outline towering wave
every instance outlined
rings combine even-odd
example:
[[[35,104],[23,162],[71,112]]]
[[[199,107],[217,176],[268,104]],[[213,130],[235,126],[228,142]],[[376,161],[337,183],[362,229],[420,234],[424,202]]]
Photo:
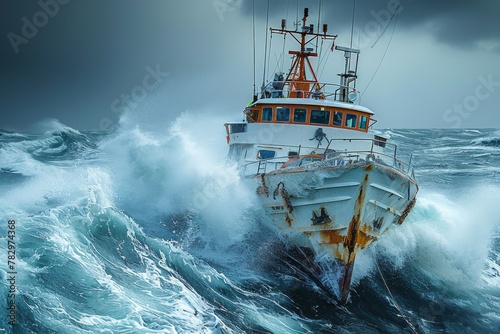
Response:
[[[498,135],[497,130],[476,130],[472,132],[417,130],[391,130],[392,139],[406,143],[418,143],[422,153],[413,156],[422,188],[416,206],[401,228],[389,231],[387,237],[358,255],[350,304],[339,308],[316,283],[289,262],[272,231],[262,230],[258,220],[265,219],[255,207],[253,190],[245,187],[234,166],[225,161],[225,146],[222,120],[201,113],[188,112],[177,118],[168,128],[162,128],[146,117],[147,123],[125,114],[117,131],[106,136],[83,133],[54,122],[38,135],[1,132],[0,141],[0,217],[17,221],[17,292],[18,332],[31,333],[157,332],[162,333],[327,333],[337,330],[349,332],[409,331],[408,321],[422,331],[460,332],[465,328],[472,332],[495,333],[500,323],[497,310],[500,306],[500,210],[496,203],[500,195],[498,176],[498,146],[480,144]],[[6,246],[7,224],[0,224],[0,243]],[[7,269],[0,265],[0,279],[6,283]],[[7,247],[0,247],[0,259],[7,259]],[[0,295],[7,296],[7,285],[1,284]],[[5,318],[1,317],[0,328],[9,328]]]

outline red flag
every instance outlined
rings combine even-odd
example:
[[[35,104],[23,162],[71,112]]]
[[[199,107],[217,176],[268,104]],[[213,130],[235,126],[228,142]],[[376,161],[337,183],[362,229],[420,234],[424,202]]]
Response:
[[[332,53],[334,51],[335,43],[334,45],[335,41],[333,39],[331,49]]]

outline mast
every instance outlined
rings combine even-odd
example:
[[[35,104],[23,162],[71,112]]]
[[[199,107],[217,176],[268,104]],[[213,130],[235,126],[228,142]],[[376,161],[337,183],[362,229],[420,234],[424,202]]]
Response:
[[[298,50],[292,50],[288,52],[292,57],[292,64],[285,78],[283,77],[283,73],[276,73],[274,81],[266,86],[263,79],[262,93],[262,97],[274,97],[307,98],[324,99],[329,96],[333,96],[333,100],[349,103],[354,103],[357,99],[357,92],[355,88],[355,84],[357,77],[357,70],[360,50],[349,47],[344,47],[335,45],[336,35],[328,34],[328,24],[323,24],[321,33],[314,31],[314,24],[308,24],[307,20],[309,16],[309,9],[305,7],[301,29],[299,29],[300,24],[296,24],[295,30],[290,30],[286,29],[286,19],[282,19],[281,28],[277,29],[271,28],[271,39],[273,34],[290,35],[300,46]],[[326,40],[332,40],[335,50],[344,51],[345,65],[344,72],[339,74],[340,80],[340,84],[336,85],[319,82],[314,69],[310,61],[310,57],[317,57],[317,43],[319,39]],[[325,85],[336,86],[336,89],[329,92],[325,92]],[[267,53],[267,43],[266,45],[266,55]]]
[[[333,35],[327,34],[327,25],[323,24],[323,33],[314,33],[314,24],[307,25],[307,19],[309,15],[309,9],[305,7],[302,21],[302,27],[301,31],[297,30],[294,31],[286,29],[286,21],[284,18],[282,21],[281,29],[275,29],[271,28],[271,33],[286,35],[292,36],[299,44],[300,48],[298,51],[293,50],[288,53],[293,56],[292,65],[283,83],[288,86],[289,93],[289,97],[304,98],[311,97],[311,87],[318,91],[322,88],[319,83],[315,72],[308,57],[317,57],[318,55],[313,48],[306,46],[311,42],[316,41],[320,38],[324,39],[335,40],[338,35]]]

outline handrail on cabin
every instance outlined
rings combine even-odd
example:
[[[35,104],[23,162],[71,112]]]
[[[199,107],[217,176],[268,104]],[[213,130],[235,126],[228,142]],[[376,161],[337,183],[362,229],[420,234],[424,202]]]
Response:
[[[325,99],[333,96],[334,101],[353,103],[355,99],[351,101],[348,96],[353,93],[357,96],[360,92],[354,88],[344,85],[320,82],[308,81],[273,81],[264,86],[261,92],[261,98],[284,98],[291,97],[302,98]],[[299,89],[296,87],[308,87],[308,85],[311,87],[307,89]],[[327,89],[331,87],[331,90]]]

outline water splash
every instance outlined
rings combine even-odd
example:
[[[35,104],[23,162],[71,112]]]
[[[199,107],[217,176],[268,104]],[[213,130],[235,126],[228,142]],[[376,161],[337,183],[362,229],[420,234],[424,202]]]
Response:
[[[252,208],[255,202],[253,193],[245,188],[238,174],[236,166],[225,161],[225,145],[222,125],[210,116],[186,112],[161,133],[145,129],[141,124],[131,123],[124,119],[117,133],[103,142],[100,146],[107,156],[106,165],[112,177],[118,204],[123,207],[132,215],[147,224],[147,229],[160,233],[163,228],[181,234],[180,225],[185,225],[184,229],[189,228],[189,238],[193,240],[201,238],[215,245],[226,247],[241,240],[254,226],[252,221],[243,219],[245,213]],[[213,141],[206,138],[217,138],[221,145],[214,145]],[[210,126],[212,122],[217,123],[220,127]],[[184,224],[171,225],[180,221]]]

